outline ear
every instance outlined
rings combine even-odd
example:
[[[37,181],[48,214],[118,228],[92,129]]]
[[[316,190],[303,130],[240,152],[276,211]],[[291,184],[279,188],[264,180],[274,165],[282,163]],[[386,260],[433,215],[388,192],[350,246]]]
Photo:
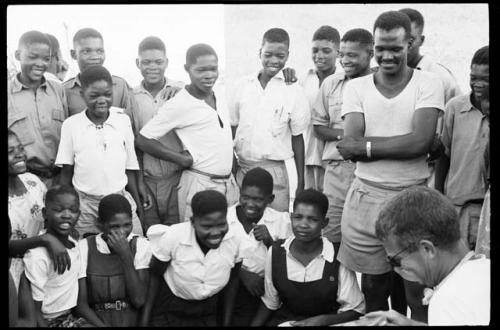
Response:
[[[327,226],[329,222],[329,218],[327,217],[325,217],[322,222],[322,229],[323,229]]]
[[[165,68],[168,68],[169,61],[167,57],[165,60],[166,62]]]
[[[104,230],[104,228],[103,224],[99,217],[98,216],[96,220],[95,224],[96,222],[96,227],[102,232],[104,232],[103,228]]]
[[[259,51],[259,58],[261,58],[262,54],[262,48],[260,48]]]
[[[369,57],[372,58],[373,58],[374,54],[374,52],[373,48],[372,48],[368,50]]]
[[[76,52],[73,48],[72,50],[71,48],[70,53],[72,59],[77,60],[76,53]]]
[[[136,64],[136,66],[139,70],[140,68],[139,64],[139,60],[137,57],[135,62]]]
[[[422,46],[425,40],[425,36],[423,34],[421,37],[421,46]]]
[[[42,210],[42,215],[43,219],[46,219],[46,215],[47,211],[46,212],[46,207],[43,207]]]
[[[413,38],[409,38],[408,43],[408,48],[411,49],[413,45],[414,39]]]
[[[188,64],[184,64],[184,67],[185,71],[189,73],[189,65]]]
[[[275,196],[276,195],[272,194],[267,197],[267,201],[266,201],[268,205],[272,203],[274,201],[275,197]]]
[[[79,91],[82,98],[84,98],[84,90],[83,89],[79,89],[81,90]]]
[[[15,59],[18,61],[22,60],[20,58],[20,54],[21,52],[18,48],[15,52]]]
[[[429,258],[433,258],[437,255],[437,251],[436,247],[433,242],[432,242],[428,240],[422,240],[418,243],[419,245],[419,249],[421,253],[429,257]]]

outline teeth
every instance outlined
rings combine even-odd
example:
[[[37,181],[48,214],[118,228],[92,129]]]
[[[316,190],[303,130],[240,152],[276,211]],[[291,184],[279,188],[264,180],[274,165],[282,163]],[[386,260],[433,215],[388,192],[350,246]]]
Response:
[[[70,224],[66,223],[64,223],[59,226],[61,229],[69,229],[71,227]]]

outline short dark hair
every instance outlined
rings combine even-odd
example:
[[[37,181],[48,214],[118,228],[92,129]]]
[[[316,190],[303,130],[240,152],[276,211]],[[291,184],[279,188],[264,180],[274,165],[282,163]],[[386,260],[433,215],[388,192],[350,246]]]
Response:
[[[18,48],[25,47],[29,46],[29,45],[37,43],[44,44],[50,47],[51,47],[51,45],[50,41],[45,34],[39,31],[34,30],[23,33],[19,39]]]
[[[45,206],[46,206],[51,203],[55,202],[56,197],[65,194],[73,195],[76,199],[79,205],[80,203],[79,196],[77,192],[72,186],[66,185],[55,185],[48,189],[45,196]]]
[[[111,75],[107,69],[100,65],[95,65],[89,67],[80,73],[80,81],[83,89],[87,88],[91,83],[98,81],[105,80],[111,85],[113,84]]]
[[[327,40],[333,42],[337,46],[340,42],[340,35],[337,29],[334,28],[328,25],[323,25],[314,32],[313,36],[312,41],[321,40]]]
[[[123,196],[119,194],[109,194],[101,199],[99,203],[98,210],[98,221],[101,223],[105,223],[110,220],[112,216],[123,213],[128,215],[132,218],[132,211],[131,206],[128,200]]]
[[[471,63],[471,65],[475,64],[480,65],[489,65],[489,45],[486,45],[477,50],[474,54]]]
[[[288,33],[284,29],[280,28],[271,28],[264,33],[262,41],[263,46],[266,41],[272,43],[274,42],[279,43],[285,43],[289,48],[290,40]]]
[[[408,16],[402,12],[396,11],[388,11],[379,15],[374,24],[373,33],[378,28],[383,30],[388,31],[399,28],[403,28],[405,31],[405,38],[408,39],[411,37],[411,22]]]
[[[196,193],[193,197],[191,201],[191,205],[193,216],[193,218],[199,217],[216,212],[222,212],[227,215],[227,210],[228,206],[226,198],[223,194],[218,191],[214,190],[205,190]]]
[[[217,55],[215,51],[210,45],[202,43],[197,44],[193,45],[187,50],[186,55],[186,65],[189,66],[196,63],[198,57],[206,55],[213,55],[218,59]]]
[[[165,53],[166,53],[166,48],[164,42],[159,38],[155,36],[149,36],[142,40],[139,45],[138,49],[138,53],[141,53],[142,51],[149,50],[159,50]]]
[[[368,30],[360,28],[356,28],[348,31],[344,34],[341,40],[343,42],[357,42],[363,45],[369,46],[373,46],[374,43],[373,36]]]
[[[437,190],[422,186],[416,186],[401,191],[384,205],[379,213],[378,218],[375,225],[376,235],[380,240],[385,240],[390,234],[395,236],[402,245],[407,245],[410,250],[416,250],[419,241],[425,239],[430,241],[435,245],[447,249],[451,248],[461,239],[459,221],[457,212],[451,201]]]
[[[252,187],[256,187],[260,189],[267,195],[271,195],[273,192],[273,178],[269,172],[259,166],[248,171],[243,178],[241,188],[252,186]]]
[[[50,42],[51,54],[52,57],[56,57],[58,52],[60,48],[60,45],[56,37],[51,34],[47,33],[45,33],[46,37],[48,38]]]
[[[329,205],[328,198],[322,193],[316,190],[312,189],[306,189],[296,195],[293,205],[294,210],[298,204],[306,204],[315,206],[320,212],[322,217],[325,217],[328,210]]]
[[[410,21],[416,23],[417,26],[423,29],[424,27],[424,18],[422,14],[418,11],[416,9],[410,8],[404,8],[399,10],[399,12],[406,14],[409,17]]]
[[[103,40],[101,33],[96,30],[92,28],[82,28],[76,32],[73,38],[73,45],[74,45],[80,41],[80,40],[88,38],[98,38],[102,40]]]

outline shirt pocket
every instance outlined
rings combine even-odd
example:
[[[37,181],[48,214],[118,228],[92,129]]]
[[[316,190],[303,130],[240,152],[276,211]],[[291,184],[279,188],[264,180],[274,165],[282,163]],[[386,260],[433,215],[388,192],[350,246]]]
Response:
[[[271,125],[271,129],[273,137],[277,137],[284,134],[286,131],[288,124],[290,120],[290,115],[291,115],[284,106],[278,106],[280,107],[275,107],[273,110],[273,116]]]
[[[35,139],[33,126],[30,122],[30,119],[26,113],[22,112],[17,112],[8,115],[8,128],[16,134],[20,141],[24,146],[34,143]]]
[[[341,117],[342,106],[342,102],[338,95],[334,94],[333,94],[329,96],[328,101],[328,110],[330,118],[330,122],[328,126],[336,128],[335,126],[339,125],[343,121]]]

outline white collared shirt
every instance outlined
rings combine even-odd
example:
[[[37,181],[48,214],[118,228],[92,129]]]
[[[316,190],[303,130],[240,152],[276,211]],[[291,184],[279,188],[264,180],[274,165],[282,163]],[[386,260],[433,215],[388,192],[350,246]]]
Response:
[[[193,159],[192,168],[215,175],[228,175],[232,167],[233,157],[231,128],[228,119],[224,94],[214,90],[214,94],[216,98],[216,110],[209,106],[205,101],[194,98],[185,88],[177,93],[175,97],[169,100],[160,108],[155,116],[140,130],[140,134],[149,139],[159,140],[171,130],[175,130],[185,149],[189,151]],[[221,120],[223,127],[219,124]]]
[[[127,184],[126,170],[139,170],[139,167],[134,146],[134,139],[130,119],[120,108],[111,107],[108,119],[103,123],[102,128],[98,128],[87,116],[85,110],[70,117],[63,123],[61,131],[61,139],[55,165],[62,167],[62,165],[74,165],[73,186],[78,190],[87,194],[100,196],[118,192],[124,189]]]
[[[245,238],[248,238],[251,250],[251,254],[247,257],[243,259],[242,268],[259,275],[263,277],[266,257],[268,249],[262,241],[257,241],[253,234],[253,229],[247,234],[237,216],[236,207],[240,204],[238,203],[228,208],[227,217],[228,224],[234,231],[236,235],[240,235]],[[292,233],[290,217],[288,212],[280,212],[266,206],[262,217],[257,224],[266,226],[273,240],[285,239],[293,235]]]
[[[230,227],[217,249],[210,249],[205,255],[197,243],[194,228],[190,221],[169,226],[163,225],[152,225],[147,232],[153,256],[164,262],[170,262],[163,277],[174,295],[185,300],[204,300],[218,293],[229,282],[231,270],[245,255],[241,237],[235,234]]]
[[[134,268],[137,270],[144,269],[148,269],[152,254],[149,247],[149,242],[145,237],[140,237],[136,234],[130,233],[128,237],[127,236],[127,241],[130,242],[134,236],[138,236],[136,243],[136,252],[134,258]],[[88,254],[89,248],[88,243],[88,239],[83,239],[78,242],[80,250],[81,260],[81,265],[79,274],[79,278],[84,278],[87,276]],[[96,234],[96,247],[99,252],[103,254],[111,254],[110,250],[107,244],[102,237],[102,233]]]
[[[57,76],[50,72],[46,71],[44,74],[45,79],[60,83],[62,86],[62,82]]]
[[[58,274],[54,269],[54,265],[46,247],[39,247],[29,250],[25,254],[23,260],[25,268],[26,277],[31,283],[32,294],[33,300],[42,302],[41,311],[45,319],[55,318],[70,309],[76,306],[78,294],[78,276],[80,269],[81,257],[77,242],[71,237],[68,239],[75,244],[75,248],[67,249],[71,262],[71,268],[62,274]]]
[[[462,94],[455,77],[450,70],[443,65],[439,63],[433,61],[427,56],[423,56],[415,68],[425,71],[432,72],[438,75],[443,84],[445,100],[445,104],[454,97]]]
[[[310,122],[310,114],[309,105],[303,89],[299,84],[286,85],[283,78],[278,74],[273,77],[263,90],[258,78],[258,74],[253,74],[242,79],[238,84],[228,103],[232,126],[238,126],[235,137],[234,146],[238,158],[244,161],[287,160],[294,156],[291,143],[291,137],[304,134]]]
[[[322,278],[325,264],[325,261],[332,262],[334,257],[334,248],[332,243],[326,238],[322,236],[323,244],[323,251],[305,267],[290,253],[290,246],[295,237],[289,237],[282,245],[286,252],[286,256],[287,278],[291,281],[304,283],[318,280]],[[351,310],[361,313],[365,313],[365,306],[364,297],[358,285],[355,273],[340,264],[338,272],[338,282],[337,301],[340,305],[337,313],[345,312]],[[278,292],[273,284],[272,275],[272,248],[269,248],[265,268],[265,278],[264,282],[265,288],[265,292],[261,299],[268,309],[273,310],[279,309],[282,303]]]

